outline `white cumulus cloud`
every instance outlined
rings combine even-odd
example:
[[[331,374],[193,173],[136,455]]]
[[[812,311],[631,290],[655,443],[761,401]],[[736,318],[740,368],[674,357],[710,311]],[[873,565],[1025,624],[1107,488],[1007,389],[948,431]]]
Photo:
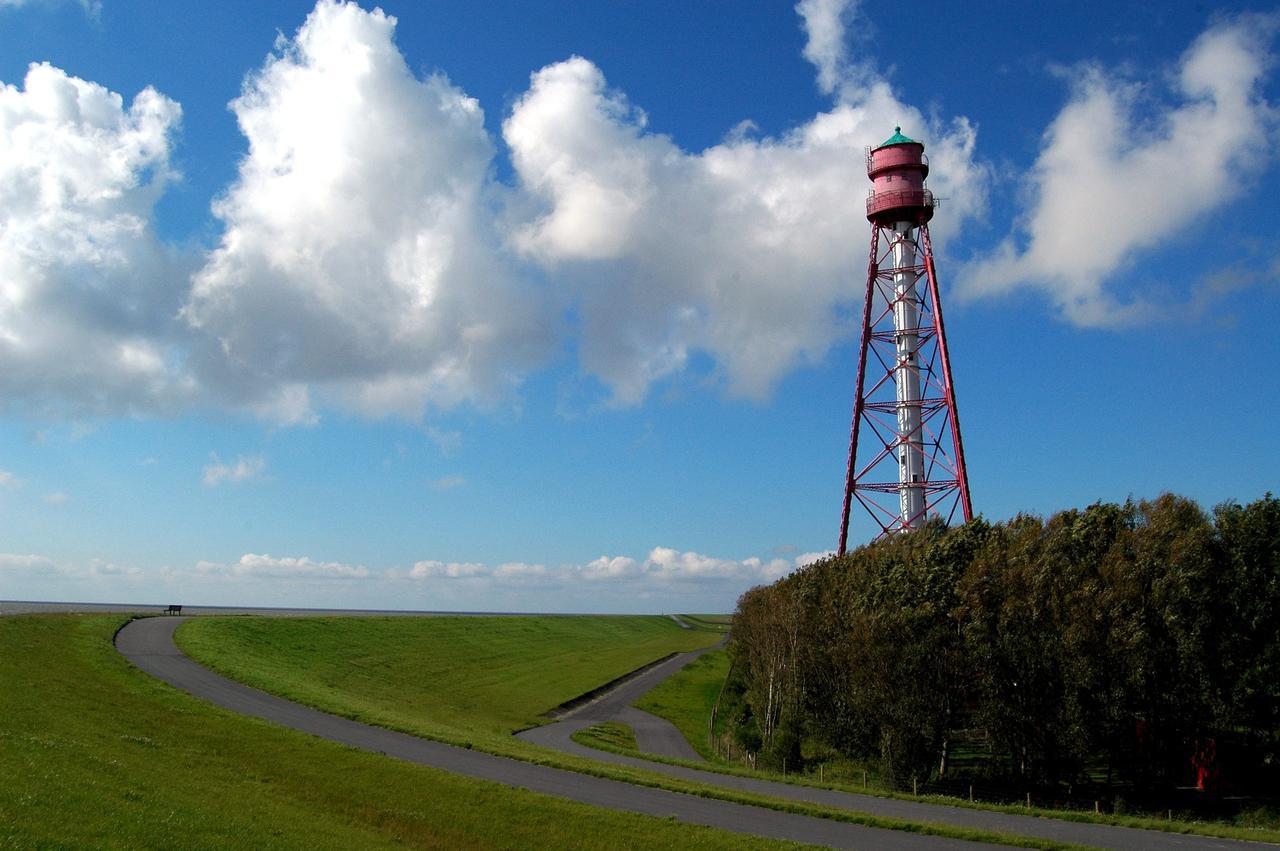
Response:
[[[482,576],[488,573],[488,569],[485,565],[478,563],[459,563],[455,562],[447,563],[432,560],[418,561],[406,574],[408,578],[418,580],[436,578],[444,578],[455,579]]]
[[[1122,325],[1151,309],[1133,288],[1122,284],[1121,273],[1132,268],[1143,252],[1164,244],[1189,228],[1230,229],[1230,218],[1205,218],[1250,188],[1250,178],[1274,153],[1278,113],[1259,94],[1260,83],[1272,63],[1267,44],[1278,19],[1252,16],[1221,23],[1203,33],[1183,56],[1176,72],[1174,99],[1159,99],[1153,91],[1094,66],[1074,69],[1072,97],[1044,134],[1044,146],[1028,178],[1031,199],[1023,231],[1003,241],[992,255],[965,268],[958,287],[967,296],[1003,295],[1027,287],[1043,292],[1069,321],[1086,326]]]
[[[211,462],[204,467],[202,479],[203,483],[206,487],[213,487],[223,483],[239,483],[259,477],[264,471],[267,464],[262,456],[238,456],[236,460],[230,463],[222,461],[215,452],[210,454]]]
[[[97,579],[129,578],[134,579],[141,577],[146,573],[142,569],[132,565],[121,565],[102,559],[95,558],[90,560],[86,567],[78,568],[69,568],[67,572],[73,575]]]
[[[794,564],[798,567],[803,567],[834,556],[835,550],[828,550],[826,551],[819,551],[802,553],[794,558]]]
[[[582,578],[589,580],[606,580],[635,577],[643,573],[643,563],[632,558],[620,556],[611,557],[607,556],[602,556],[589,562],[582,567],[579,572]]]
[[[0,553],[0,571],[7,572],[11,575],[31,579],[49,578],[64,580],[92,579],[133,578],[143,575],[144,571],[135,566],[118,564],[99,558],[93,558],[84,564],[70,563],[59,563],[45,556],[32,554],[18,554]]]
[[[431,482],[432,489],[441,492],[455,489],[461,487],[466,484],[466,477],[459,475],[449,475],[438,478]]]
[[[481,562],[447,562],[439,560],[420,560],[408,569],[394,567],[380,570],[340,562],[320,561],[307,556],[280,557],[247,553],[234,563],[202,561],[197,564],[196,573],[206,577],[281,579],[343,578],[385,582],[410,582],[428,585],[461,581],[473,590],[500,589],[555,590],[586,583],[597,593],[658,593],[682,586],[721,587],[734,596],[752,585],[774,581],[814,559],[815,554],[806,554],[793,559],[729,559],[656,546],[643,559],[624,556],[603,556],[584,563],[549,564],[513,561],[491,565]]]
[[[0,408],[58,412],[119,413],[170,410],[189,401],[195,388],[184,367],[183,328],[174,318],[185,291],[186,267],[157,240],[152,225],[154,203],[174,176],[168,160],[181,113],[179,105],[148,86],[127,107],[120,95],[42,62],[31,64],[21,87],[0,83],[0,364]]]
[[[933,189],[948,200],[932,224],[937,249],[985,207],[989,171],[976,156],[976,129],[965,117],[936,118],[905,102],[858,49],[865,9],[855,0],[802,0],[796,7],[819,88],[831,96],[831,107],[783,133],[757,136],[749,117],[706,150],[691,150],[648,128],[647,116],[588,59],[575,56],[537,70],[504,119],[500,141],[487,134],[480,105],[441,74],[416,76],[395,44],[395,18],[335,0],[320,0],[292,39],[284,36],[231,105],[249,147],[233,183],[213,203],[224,230],[213,250],[194,258],[158,241],[153,224],[157,199],[177,177],[169,163],[182,109],[150,87],[131,100],[45,63],[31,64],[21,86],[0,84],[0,388],[0,411],[68,415],[173,413],[203,403],[244,410],[275,423],[309,424],[325,407],[418,419],[441,407],[501,402],[562,343],[620,405],[641,403],[655,383],[710,366],[712,379],[734,396],[762,399],[781,378],[853,334],[866,250],[864,150],[899,127],[928,144]],[[1171,97],[1096,67],[1077,69],[1070,100],[1045,133],[1043,151],[1028,178],[1026,227],[965,267],[958,289],[969,296],[1003,295],[1025,287],[1044,292],[1071,321],[1088,325],[1122,324],[1147,307],[1140,294],[1121,295],[1116,277],[1139,257],[1245,193],[1276,145],[1276,111],[1258,92],[1269,67],[1276,17],[1245,16],[1211,26],[1181,58]],[[514,185],[495,179],[495,160],[507,152]]]
[[[940,124],[897,98],[887,82],[848,57],[846,26],[857,12],[855,4],[808,0],[799,6],[821,87],[836,98],[832,109],[777,137],[753,138],[746,120],[710,149],[692,152],[647,129],[645,116],[586,59],[574,57],[538,70],[502,126],[517,180],[507,187],[493,176],[497,146],[485,129],[480,105],[442,75],[414,76],[394,41],[395,18],[348,3],[321,0],[292,38],[283,38],[231,105],[249,147],[235,180],[213,203],[224,232],[204,258],[186,258],[158,243],[152,226],[154,203],[174,177],[169,162],[180,106],[148,87],[127,108],[120,96],[47,65],[32,65],[24,89],[5,86],[0,98],[0,319],[0,405],[149,414],[207,404],[247,410],[275,423],[313,424],[324,407],[418,418],[436,408],[501,401],[567,337],[584,373],[602,381],[620,405],[641,402],[654,382],[683,372],[702,353],[730,394],[760,399],[789,370],[821,358],[850,328],[837,314],[856,305],[865,240],[863,147],[885,138],[897,123],[929,141],[939,192],[955,199],[938,240],[982,206],[986,173],[974,162],[974,130],[963,118]]]
[[[727,611],[742,592],[754,585],[769,583],[804,565],[808,555],[792,559],[724,558],[657,546],[644,557],[603,556],[584,563],[548,564],[516,561],[493,564],[422,559],[409,567],[370,568],[363,564],[301,556],[282,556],[249,552],[232,561],[203,560],[184,570],[166,566],[145,568],[97,557],[84,562],[59,562],[43,555],[0,553],[0,574],[13,599],[94,599],[141,602],[159,593],[194,604],[305,606],[439,610],[634,612],[665,610]]]
[[[532,211],[512,227],[511,242],[529,259],[543,265],[579,318],[578,351],[582,369],[606,383],[619,405],[641,402],[654,381],[686,371],[695,353],[710,355],[730,395],[763,398],[778,379],[803,363],[819,360],[850,328],[838,312],[858,303],[867,247],[865,148],[891,135],[895,124],[928,141],[937,192],[955,201],[941,217],[942,238],[984,206],[986,171],[974,158],[975,130],[964,118],[939,124],[898,99],[886,81],[861,71],[855,77],[843,53],[845,9],[805,18],[822,77],[840,76],[839,100],[832,108],[778,138],[752,138],[748,132],[731,132],[720,145],[688,152],[667,136],[648,131],[645,113],[608,85],[602,70],[579,56],[538,70],[502,127],[520,186],[533,200]]]
[[[284,422],[310,418],[316,389],[329,402],[375,415],[394,413],[417,417],[428,407],[497,398],[540,358],[552,327],[534,290],[511,269],[493,232],[494,185],[489,178],[494,152],[479,105],[439,74],[417,80],[394,43],[395,18],[349,4],[320,0],[294,38],[282,42],[231,105],[250,147],[235,183],[213,208],[226,227],[220,244],[197,275],[184,315],[193,326],[217,339],[219,380],[235,387],[235,394],[260,394],[259,410]]]
[[[362,565],[354,565],[338,562],[316,561],[308,557],[274,557],[268,554],[246,553],[236,562],[228,564],[206,561],[197,563],[197,573],[205,575],[220,575],[239,578],[282,579],[367,579],[372,575],[370,570]]]
[[[0,571],[27,572],[49,572],[54,571],[58,568],[53,561],[46,557],[32,554],[22,554],[0,553]]]
[[[855,72],[848,58],[848,36],[847,29],[859,4],[853,0],[802,0],[795,7],[802,19],[807,38],[803,53],[805,58],[813,64],[818,72],[817,84],[824,93],[835,94],[847,85]]]
[[[7,8],[18,8],[26,6],[35,6],[51,8],[73,0],[0,0],[0,10]],[[100,16],[102,4],[100,0],[74,0],[90,17],[95,19]]]
[[[692,551],[683,551],[657,546],[643,559],[621,556],[602,556],[582,564],[570,563],[551,565],[538,563],[510,562],[491,567],[483,563],[448,563],[437,561],[419,561],[410,571],[389,570],[387,576],[394,579],[429,580],[467,579],[484,581],[494,587],[514,586],[521,587],[561,588],[585,581],[598,591],[605,586],[617,591],[628,589],[652,593],[679,584],[717,584],[736,589],[735,594],[754,584],[770,582],[826,554],[806,554],[794,559],[777,558],[766,560],[754,557],[738,560],[712,557]]]

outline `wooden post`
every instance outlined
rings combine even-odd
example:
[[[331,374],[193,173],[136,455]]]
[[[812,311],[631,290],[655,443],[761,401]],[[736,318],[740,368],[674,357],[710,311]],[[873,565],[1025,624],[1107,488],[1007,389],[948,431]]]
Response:
[[[974,800],[973,784],[969,784],[969,801],[972,803]]]
[[[865,769],[863,769],[862,774],[862,779],[863,783],[862,783],[864,790],[867,788],[867,773]]]
[[[913,796],[918,795],[918,788],[917,779],[913,776]]]
[[[1100,802],[1097,800],[1095,800],[1095,814],[1100,814]]]
[[[824,770],[825,764],[820,764],[820,783],[824,783]]]
[[[1026,808],[1029,810],[1031,807],[1031,796],[1030,792],[1027,792],[1026,797]]]

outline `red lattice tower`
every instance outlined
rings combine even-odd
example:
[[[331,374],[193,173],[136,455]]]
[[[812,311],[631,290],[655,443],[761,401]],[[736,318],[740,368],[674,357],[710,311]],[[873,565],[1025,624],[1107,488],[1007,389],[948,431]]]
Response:
[[[924,183],[930,169],[923,144],[906,137],[895,127],[895,135],[865,154],[873,187],[867,201],[867,216],[871,224],[871,242],[858,364],[856,391],[838,553],[846,552],[851,506],[857,500],[880,528],[879,537],[916,528],[935,515],[951,523],[959,509],[965,521],[972,519],[969,487],[928,223],[937,203]]]

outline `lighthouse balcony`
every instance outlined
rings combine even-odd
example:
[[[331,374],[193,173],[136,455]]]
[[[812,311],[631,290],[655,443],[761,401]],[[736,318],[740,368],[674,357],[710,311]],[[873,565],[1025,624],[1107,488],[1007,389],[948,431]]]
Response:
[[[886,191],[871,191],[866,202],[867,217],[874,221],[927,221],[932,218],[936,201],[931,191],[927,189],[906,189]]]

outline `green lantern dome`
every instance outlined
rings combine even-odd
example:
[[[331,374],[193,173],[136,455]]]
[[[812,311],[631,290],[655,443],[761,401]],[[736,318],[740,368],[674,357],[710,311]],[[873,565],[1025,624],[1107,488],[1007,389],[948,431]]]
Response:
[[[893,135],[876,148],[877,149],[889,146],[901,144],[922,144],[902,134],[900,126],[895,126],[895,131]]]

